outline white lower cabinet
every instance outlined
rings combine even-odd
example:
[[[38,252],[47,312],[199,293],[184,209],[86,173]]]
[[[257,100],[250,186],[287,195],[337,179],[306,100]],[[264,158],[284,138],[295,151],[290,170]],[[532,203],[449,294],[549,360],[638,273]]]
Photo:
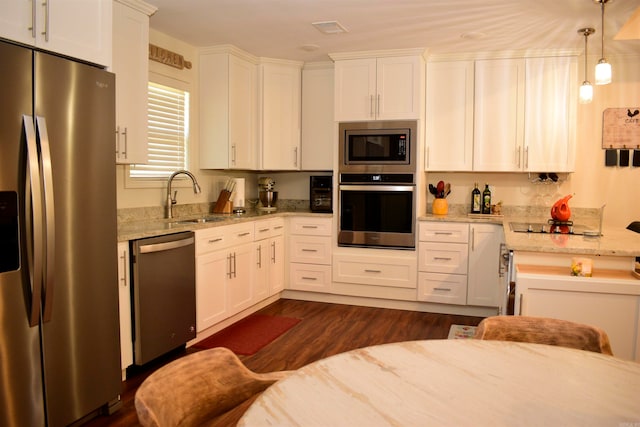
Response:
[[[254,289],[254,302],[260,301],[283,290],[284,288],[284,267],[285,263],[284,258],[284,218],[276,218],[274,219],[255,221],[255,242],[254,246],[255,256],[255,269],[253,289]]]
[[[129,241],[119,242],[117,247],[118,253],[118,278],[119,300],[120,339],[122,379],[126,378],[125,369],[133,364],[132,320],[131,301],[130,278],[129,249]]]
[[[629,270],[612,270],[601,268],[594,268],[593,277],[578,277],[570,276],[570,258],[564,267],[518,264],[516,270],[516,314],[532,316],[551,317],[592,325],[603,329],[609,337],[614,355],[621,358],[640,362],[640,286]]]
[[[502,261],[501,256],[501,247],[504,243],[503,225],[471,223],[470,228],[470,235],[467,286],[467,305],[494,307],[500,307],[506,290],[501,272]]]
[[[500,255],[501,245],[504,240],[502,226],[493,224],[440,222],[423,222],[419,224],[418,266],[418,300],[431,302],[486,307],[499,307],[501,302]]]
[[[331,249],[332,245],[331,234],[332,218],[318,218],[303,216],[289,218],[288,231],[289,289],[298,290],[324,292],[329,291],[331,287]]]
[[[253,302],[252,284],[253,276],[253,255],[254,225],[252,221],[241,224],[217,227],[196,231],[196,327],[199,332],[237,313],[250,306]]]

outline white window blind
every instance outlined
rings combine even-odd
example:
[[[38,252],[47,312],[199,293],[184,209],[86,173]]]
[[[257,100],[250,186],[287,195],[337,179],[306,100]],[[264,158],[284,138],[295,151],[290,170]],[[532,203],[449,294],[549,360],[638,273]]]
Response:
[[[187,169],[187,150],[189,114],[189,92],[155,83],[150,82],[148,86],[148,164],[130,165],[130,176],[134,178],[168,178],[175,170]]]

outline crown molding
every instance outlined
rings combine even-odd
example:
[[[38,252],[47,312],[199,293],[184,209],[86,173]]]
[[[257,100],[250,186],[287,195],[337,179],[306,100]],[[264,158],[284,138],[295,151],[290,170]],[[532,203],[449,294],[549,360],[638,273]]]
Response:
[[[556,57],[579,56],[582,52],[577,49],[532,49],[528,50],[495,51],[481,52],[450,53],[442,54],[433,54],[426,57],[428,62],[467,60],[500,59],[523,58],[546,57]]]
[[[426,58],[427,49],[423,48],[410,48],[406,49],[399,49],[383,50],[367,51],[345,52],[329,53],[328,55],[333,61],[351,59],[361,59],[385,57],[412,56],[421,56]]]
[[[144,1],[140,0],[114,0],[131,8],[143,13],[149,16],[153,15],[158,9],[158,8]]]

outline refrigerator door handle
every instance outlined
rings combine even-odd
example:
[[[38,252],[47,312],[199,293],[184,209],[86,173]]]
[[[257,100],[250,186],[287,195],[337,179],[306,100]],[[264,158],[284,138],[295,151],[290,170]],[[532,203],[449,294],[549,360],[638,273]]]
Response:
[[[54,278],[55,264],[55,217],[54,202],[53,181],[49,140],[45,118],[37,115],[36,120],[36,129],[40,144],[40,168],[43,182],[44,200],[44,212],[46,232],[45,249],[46,257],[44,267],[44,280],[43,297],[44,301],[43,316],[43,321],[47,322],[51,320],[53,305],[54,288],[55,282]]]
[[[31,284],[31,300],[29,310],[29,326],[35,326],[39,325],[40,304],[42,289],[43,261],[42,257],[43,253],[44,237],[42,219],[42,195],[35,130],[32,116],[23,115],[23,125],[26,139],[27,153],[27,176],[25,180],[25,194],[28,195],[25,199],[27,215],[31,214],[31,221],[27,221],[27,253],[29,269],[29,277]]]

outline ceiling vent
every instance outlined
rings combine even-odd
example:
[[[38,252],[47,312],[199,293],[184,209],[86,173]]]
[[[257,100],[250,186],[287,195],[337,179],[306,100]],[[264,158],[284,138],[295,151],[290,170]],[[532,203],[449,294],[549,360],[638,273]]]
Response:
[[[336,21],[322,21],[318,22],[315,22],[311,24],[322,33],[330,35],[344,33],[349,32],[346,28]]]

